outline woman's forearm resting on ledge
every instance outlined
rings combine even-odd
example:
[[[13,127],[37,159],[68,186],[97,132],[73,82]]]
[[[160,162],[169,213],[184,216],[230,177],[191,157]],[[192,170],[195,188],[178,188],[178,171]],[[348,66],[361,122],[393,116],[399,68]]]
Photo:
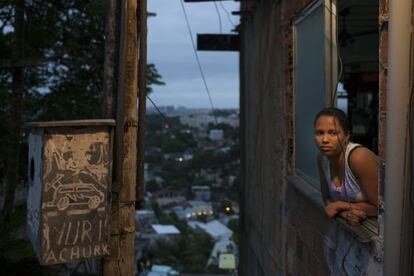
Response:
[[[339,201],[329,202],[329,200],[325,208],[326,213],[329,218],[333,218],[338,215],[344,218],[344,219],[348,219],[349,217],[353,218],[354,217],[359,218],[357,222],[359,222],[364,219],[368,217],[372,217],[377,216],[377,207],[367,202],[361,202],[351,203],[343,201]]]
[[[322,197],[325,204],[325,212],[330,219],[339,216],[345,219],[351,224],[358,223],[367,218],[377,216],[378,196],[378,165],[377,158],[373,152],[367,148],[359,144],[350,141],[351,135],[349,122],[346,114],[340,109],[333,107],[328,107],[323,109],[317,114],[314,122],[315,134],[314,138],[319,151],[317,162],[320,179]]]

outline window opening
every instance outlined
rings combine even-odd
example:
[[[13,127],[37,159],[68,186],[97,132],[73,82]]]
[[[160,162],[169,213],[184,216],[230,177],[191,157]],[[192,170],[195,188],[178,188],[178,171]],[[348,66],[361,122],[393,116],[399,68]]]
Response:
[[[315,162],[308,162],[316,159],[317,151],[313,139],[313,120],[318,111],[325,106],[334,105],[343,110],[347,113],[352,127],[352,141],[363,145],[378,154],[379,72],[379,57],[378,2],[373,0],[361,1],[350,1],[320,0],[314,2],[297,17],[293,26],[294,45],[295,137],[294,161],[296,174],[319,188],[319,178]]]
[[[338,89],[341,85],[346,93],[342,93],[338,90],[336,102],[337,106],[345,108],[351,123],[352,128],[352,140],[365,146],[377,154],[378,152],[378,122],[379,64],[379,57],[378,53],[379,47],[378,12],[379,12],[378,1],[370,0],[366,1],[337,1],[338,13],[338,47],[340,58],[341,75]],[[346,100],[346,107],[343,106]]]

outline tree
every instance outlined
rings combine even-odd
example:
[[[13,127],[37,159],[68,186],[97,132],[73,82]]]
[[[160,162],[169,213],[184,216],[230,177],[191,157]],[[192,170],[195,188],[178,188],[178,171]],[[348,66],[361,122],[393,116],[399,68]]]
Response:
[[[21,100],[21,121],[85,119],[99,118],[101,113],[101,95],[103,80],[104,42],[104,17],[106,1],[102,0],[91,1],[65,0],[28,1],[20,0],[24,5],[23,17],[25,22],[22,31],[25,43],[16,41],[15,37],[18,30],[13,25],[17,21],[13,18],[17,12],[13,1],[0,1],[0,60],[3,61],[14,55],[17,46],[22,49],[23,57],[38,61],[38,67],[19,67],[24,73],[24,81],[18,81],[22,86],[22,91],[17,100]],[[15,167],[13,163],[8,162],[8,158],[20,156],[18,151],[9,152],[10,142],[25,146],[22,141],[22,135],[11,129],[12,122],[17,122],[16,128],[20,131],[22,123],[12,118],[13,102],[13,71],[5,67],[0,67],[0,184],[4,183],[6,172],[11,169],[17,169],[18,175],[17,183],[24,182],[26,171],[24,167],[26,163],[25,156],[18,163],[20,168]],[[147,72],[148,84],[147,90],[151,91],[151,85],[162,85],[161,77],[153,64],[149,64]],[[0,235],[0,244],[18,244],[14,236]],[[14,196],[9,196],[9,200],[13,201]]]
[[[15,234],[25,220],[26,216],[25,211],[21,209],[16,210],[14,215],[7,224],[2,224],[0,228],[0,264],[2,268],[2,275],[46,275],[45,271],[46,269],[41,267],[34,257],[34,253],[32,247],[22,239],[17,239]]]
[[[11,65],[12,79],[11,77],[12,85],[11,84],[12,98],[11,110],[12,112],[11,129],[8,141],[9,147],[7,158],[6,185],[2,218],[5,221],[9,220],[13,209],[15,193],[15,190],[19,180],[20,151],[21,145],[20,141],[21,137],[22,105],[24,78],[24,72],[23,67],[13,64]],[[16,0],[14,4],[14,22],[13,26],[14,30],[12,57],[12,61],[16,61],[24,57],[23,45],[25,21],[24,16],[25,5],[24,4],[24,0]]]
[[[101,0],[93,1],[61,0],[50,0],[46,1],[25,1],[25,19],[23,51],[26,57],[34,58],[42,62],[36,67],[24,68],[25,76],[22,99],[22,121],[84,119],[99,118],[101,114],[101,98],[103,79],[104,45],[104,27],[105,1]],[[11,129],[13,119],[10,115],[12,106],[12,91],[11,87],[12,73],[10,69],[0,67],[0,183],[2,183],[7,169],[7,160]],[[14,48],[13,39],[14,6],[12,1],[1,1],[0,7],[0,59],[4,60],[11,56]],[[148,64],[147,75],[148,91],[151,91],[151,85],[164,85],[154,64]],[[25,170],[20,170],[18,182],[23,182]],[[23,159],[21,164],[25,163]]]
[[[153,180],[148,181],[146,184],[146,190],[150,192],[154,192],[158,190],[160,187],[156,180],[153,179]]]
[[[235,242],[238,246],[239,243],[240,233],[239,219],[237,218],[232,218],[234,219],[230,219],[228,223],[228,227],[233,231],[233,235],[232,237]]]
[[[177,217],[165,215],[169,218],[161,218],[164,220],[175,225],[179,229],[181,233],[170,241],[167,241],[163,239],[158,239],[152,252],[158,262],[164,264],[172,266],[180,272],[187,273],[197,273],[204,272],[212,249],[214,245],[214,241],[208,234],[190,229],[185,222],[178,220]]]

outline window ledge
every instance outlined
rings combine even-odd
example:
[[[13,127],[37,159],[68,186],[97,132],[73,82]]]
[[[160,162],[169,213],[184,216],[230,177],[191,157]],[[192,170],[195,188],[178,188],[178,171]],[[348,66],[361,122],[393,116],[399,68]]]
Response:
[[[378,223],[376,218],[368,219],[362,222],[362,224],[355,226],[349,224],[342,218],[336,218],[335,223],[353,235],[359,241],[363,243],[368,243],[373,242],[378,240],[378,233],[377,235]],[[288,183],[292,184],[295,189],[303,195],[317,207],[320,211],[324,212],[325,207],[322,198],[322,196],[319,190],[302,178],[296,175],[286,177]]]

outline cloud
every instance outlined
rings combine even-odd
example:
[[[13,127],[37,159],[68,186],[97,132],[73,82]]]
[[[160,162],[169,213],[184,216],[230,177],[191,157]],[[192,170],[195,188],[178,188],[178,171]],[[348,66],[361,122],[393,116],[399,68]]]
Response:
[[[154,92],[151,96],[158,105],[177,105],[192,107],[210,107],[208,98],[196,61],[181,5],[179,0],[150,0],[148,4],[148,10],[158,15],[148,19],[148,61],[155,64],[167,86],[154,86]],[[239,92],[238,83],[238,52],[203,52],[199,51],[198,55],[215,107],[238,107],[239,102],[238,97]],[[195,41],[197,33],[219,33],[219,21],[213,2],[205,3],[184,3]],[[228,19],[221,5],[225,6],[229,12],[239,9],[239,3],[231,1],[217,3],[221,16],[222,27],[223,33],[229,33],[234,28]],[[238,22],[239,18],[232,15],[232,22]]]

